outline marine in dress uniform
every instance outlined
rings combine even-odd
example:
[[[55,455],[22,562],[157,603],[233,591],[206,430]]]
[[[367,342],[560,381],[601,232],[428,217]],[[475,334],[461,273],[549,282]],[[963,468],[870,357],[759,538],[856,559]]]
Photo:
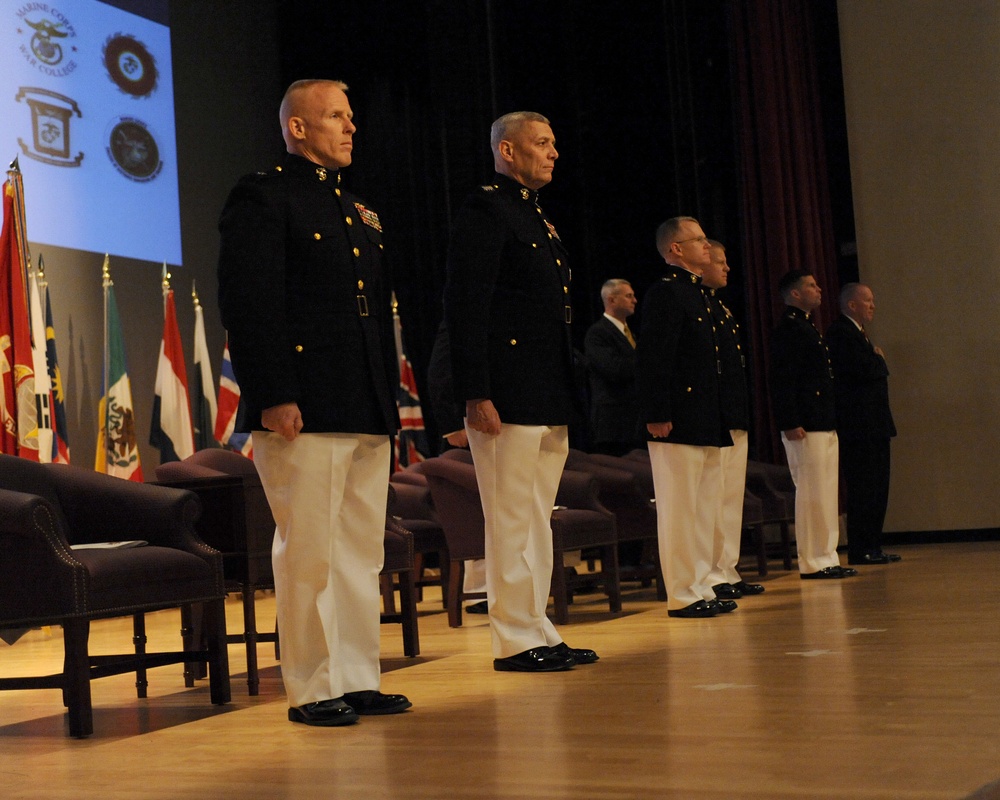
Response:
[[[772,336],[772,371],[770,385],[774,418],[779,428],[796,491],[795,502],[795,529],[800,577],[812,579],[844,578],[856,574],[856,570],[840,567],[837,551],[839,536],[838,495],[839,491],[838,444],[832,368],[823,338],[812,321],[811,314],[821,304],[821,291],[812,274],[796,270],[786,274],[778,283],[786,308]]]
[[[551,513],[568,450],[567,426],[575,411],[571,339],[570,270],[565,247],[538,202],[538,189],[549,182],[557,154],[548,120],[532,112],[514,112],[494,121],[490,136],[497,173],[493,182],[472,193],[457,216],[451,233],[444,300],[456,401],[466,408],[466,426],[485,517],[487,594],[495,670],[502,671],[559,671],[598,659],[594,651],[567,647],[546,615],[553,564]]]
[[[890,467],[890,440],[897,434],[889,405],[888,386],[889,371],[882,351],[869,340],[864,326],[872,321],[875,307],[874,296],[870,288],[862,284],[852,283],[842,287],[840,299],[841,315],[828,328],[826,335],[834,376],[840,463],[846,491],[848,558],[849,564],[882,564],[900,560],[900,556],[883,552],[881,538],[889,497]]]
[[[711,263],[703,272],[702,283],[711,312],[719,356],[723,422],[733,439],[733,446],[721,449],[721,470],[722,476],[721,499],[716,518],[713,540],[712,565],[708,581],[718,599],[733,599],[763,593],[765,589],[761,584],[748,583],[742,580],[737,569],[742,535],[742,523],[748,452],[749,400],[746,377],[746,366],[738,323],[717,292],[727,285],[729,269],[724,245],[711,239]]]
[[[646,424],[657,508],[659,548],[668,597],[668,615],[681,618],[708,617],[736,609],[735,601],[717,599],[709,583],[716,515],[721,501],[721,450],[734,444],[722,416],[719,360],[711,310],[701,284],[700,272],[709,262],[710,246],[697,220],[681,216],[664,222],[657,231],[657,247],[667,264],[665,276],[648,290],[643,303],[641,332],[638,341],[638,383],[641,420]]]
[[[282,652],[282,673],[292,721],[324,726],[354,723],[359,714],[397,713],[411,705],[404,696],[380,694],[378,575],[382,566],[387,490],[392,444],[399,423],[394,390],[398,383],[390,307],[390,282],[383,255],[381,223],[375,211],[342,187],[338,168],[350,164],[353,125],[343,83],[304,80],[290,86],[280,111],[289,155],[273,171],[243,177],[230,194],[220,219],[219,301],[235,373],[242,392],[236,430],[253,432],[255,461],[277,525],[272,554]]]

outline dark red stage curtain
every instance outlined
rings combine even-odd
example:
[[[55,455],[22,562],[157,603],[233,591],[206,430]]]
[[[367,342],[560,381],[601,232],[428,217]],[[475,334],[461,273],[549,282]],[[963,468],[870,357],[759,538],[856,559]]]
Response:
[[[822,332],[835,314],[839,283],[827,180],[827,167],[814,50],[810,0],[734,0],[731,5],[739,169],[741,178],[742,231],[752,363],[757,459],[778,461],[784,457],[779,433],[774,427],[767,389],[769,374],[769,348],[772,329],[784,307],[775,287],[783,274],[790,269],[811,270],[825,294],[817,322]]]

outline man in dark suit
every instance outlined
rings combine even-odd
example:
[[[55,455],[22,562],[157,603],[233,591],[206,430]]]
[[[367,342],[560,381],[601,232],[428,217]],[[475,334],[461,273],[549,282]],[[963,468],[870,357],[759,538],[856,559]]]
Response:
[[[839,508],[838,444],[832,368],[824,341],[810,315],[822,302],[822,292],[812,274],[794,269],[781,278],[778,287],[786,308],[772,336],[772,369],[770,385],[774,417],[778,425],[795,487],[795,529],[800,579],[836,579],[857,575],[856,570],[840,567],[837,549],[839,538]]]
[[[592,446],[594,452],[617,456],[623,455],[641,444],[638,434],[638,412],[635,382],[636,352],[636,341],[626,321],[635,312],[636,298],[630,283],[623,279],[610,279],[602,285],[601,291],[604,313],[588,330],[585,337],[584,348],[590,383],[590,411]]]
[[[243,177],[229,196],[220,221],[219,302],[235,373],[242,391],[237,431],[253,432],[255,461],[277,525],[272,552],[282,653],[282,676],[289,702],[288,720],[329,727],[357,722],[358,715],[399,713],[411,705],[405,696],[380,694],[378,575],[382,566],[387,490],[393,437],[399,425],[394,393],[398,382],[391,317],[389,276],[382,256],[381,225],[376,213],[340,186],[340,169],[351,164],[354,127],[345,84],[333,81],[298,81],[287,89],[279,114],[288,155],[274,171]]]
[[[850,564],[884,564],[900,560],[900,555],[885,553],[881,547],[881,537],[888,503],[890,470],[890,440],[896,433],[888,398],[888,370],[882,350],[869,340],[865,327],[872,322],[875,310],[874,294],[868,286],[858,283],[849,283],[842,288],[840,295],[841,315],[829,327],[826,338],[833,367],[840,463],[846,490],[848,560]]]
[[[557,153],[549,120],[535,112],[515,112],[496,119],[490,131],[496,174],[493,182],[472,193],[456,218],[451,233],[444,299],[456,400],[464,405],[467,435],[474,459],[485,519],[487,592],[495,670],[550,673],[598,660],[593,650],[568,648],[546,615],[553,564],[551,514],[568,450],[568,424],[574,412],[574,385],[571,337],[570,274],[567,253],[554,227],[538,203],[538,190],[550,182]]]
[[[736,601],[717,598],[709,583],[716,513],[721,501],[721,449],[734,444],[722,416],[720,379],[721,369],[710,307],[702,288],[701,273],[709,263],[712,249],[697,219],[677,216],[658,226],[656,247],[668,266],[662,279],[649,289],[643,303],[641,333],[638,340],[637,382],[640,402],[640,419],[647,428],[657,510],[659,550],[668,597],[668,616],[684,618],[712,617],[736,609]]]

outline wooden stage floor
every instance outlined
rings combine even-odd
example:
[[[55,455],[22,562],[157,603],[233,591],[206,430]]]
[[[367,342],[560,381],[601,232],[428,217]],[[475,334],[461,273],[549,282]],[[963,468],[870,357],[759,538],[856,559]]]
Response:
[[[599,799],[677,798],[687,800],[859,798],[958,800],[1000,775],[1000,542],[891,547],[905,558],[900,564],[864,568],[860,577],[842,581],[801,582],[796,573],[772,571],[764,595],[742,601],[738,612],[708,620],[670,619],[650,589],[626,588],[623,614],[611,617],[597,595],[578,598],[561,633],[571,645],[596,648],[602,660],[566,673],[532,675],[493,672],[486,619],[467,615],[464,629],[449,629],[436,592],[421,602],[421,657],[404,659],[399,625],[382,626],[383,690],[408,694],[415,706],[406,715],[364,718],[354,727],[321,729],[290,724],[272,646],[261,645],[261,695],[248,698],[242,645],[230,646],[234,702],[222,708],[209,705],[207,682],[185,691],[179,665],[150,671],[149,700],[136,700],[129,675],[94,680],[95,735],[85,741],[67,738],[59,693],[52,690],[0,692],[0,797],[63,800],[352,798]],[[0,676],[55,670],[61,660],[61,631],[33,631],[12,647],[0,644]],[[92,652],[110,652],[130,645],[130,621],[99,622],[92,630]],[[149,616],[150,646],[173,647],[180,616],[174,611]],[[262,629],[273,620],[273,596],[258,601]],[[228,605],[232,631],[241,620],[239,603],[232,597]]]

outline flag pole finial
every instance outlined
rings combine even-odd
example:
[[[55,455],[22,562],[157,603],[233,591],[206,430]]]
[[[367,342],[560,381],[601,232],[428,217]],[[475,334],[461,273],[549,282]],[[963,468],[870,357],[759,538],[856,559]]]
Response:
[[[192,289],[191,293],[193,304],[195,308],[200,308],[200,301],[197,293],[196,286],[196,280],[192,278]]]
[[[162,267],[162,276],[161,285],[164,296],[171,290],[170,283],[171,274],[167,270],[166,262],[164,260]]]

